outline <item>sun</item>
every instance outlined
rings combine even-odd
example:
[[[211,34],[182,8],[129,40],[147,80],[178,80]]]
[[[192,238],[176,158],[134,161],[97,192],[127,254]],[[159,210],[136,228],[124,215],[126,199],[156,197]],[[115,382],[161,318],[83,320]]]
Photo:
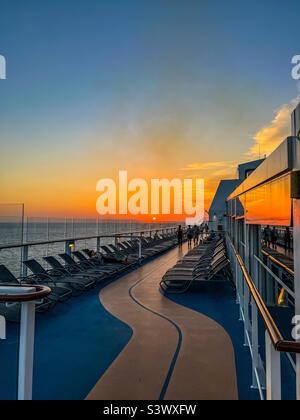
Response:
[[[156,221],[156,217],[155,216],[151,219],[154,221]]]

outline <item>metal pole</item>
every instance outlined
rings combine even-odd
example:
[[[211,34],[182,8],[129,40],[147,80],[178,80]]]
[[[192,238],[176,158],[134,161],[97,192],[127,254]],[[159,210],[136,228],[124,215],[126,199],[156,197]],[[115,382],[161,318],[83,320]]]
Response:
[[[252,380],[252,384],[253,388],[259,387],[258,386],[257,378],[255,372],[255,371],[258,372],[259,363],[258,330],[258,313],[256,304],[253,298],[251,302],[252,314],[252,339],[251,337],[252,345],[252,363],[253,369]]]
[[[267,330],[265,334],[266,342],[266,366],[267,388],[267,400],[281,400],[281,368],[280,353],[275,350],[270,338],[268,331]]]
[[[99,236],[97,239],[97,251],[98,253],[101,252],[101,239]]]
[[[24,241],[24,220],[25,222],[24,213],[24,204],[21,204],[22,208],[21,231],[21,242],[23,245]],[[23,255],[23,247],[21,250],[21,260],[20,273],[22,273],[23,268],[23,264],[22,264],[24,260]]]
[[[142,255],[142,239],[140,235],[139,242],[139,252],[138,256],[139,254],[139,259],[141,259]]]
[[[300,316],[300,199],[293,199],[293,211],[294,225],[293,236],[294,258],[294,278],[295,300],[295,315]],[[300,400],[300,354],[296,354],[296,373],[297,395],[297,400]],[[300,341],[300,337],[299,339],[296,341]]]
[[[28,260],[28,248],[30,248],[26,245],[25,244],[22,248],[22,263]],[[22,264],[22,277],[27,277],[28,272],[27,267],[25,264]]]
[[[35,302],[24,302],[21,306],[21,316],[20,337],[19,352],[18,385],[18,400],[32,400],[32,389],[33,367],[34,343],[35,315]]]

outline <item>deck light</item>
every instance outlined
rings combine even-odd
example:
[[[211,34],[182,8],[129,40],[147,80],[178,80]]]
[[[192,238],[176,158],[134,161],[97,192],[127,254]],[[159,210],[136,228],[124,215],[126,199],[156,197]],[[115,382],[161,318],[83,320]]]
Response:
[[[279,296],[278,301],[278,305],[281,306],[284,302],[284,296],[285,290],[283,287],[282,289]]]

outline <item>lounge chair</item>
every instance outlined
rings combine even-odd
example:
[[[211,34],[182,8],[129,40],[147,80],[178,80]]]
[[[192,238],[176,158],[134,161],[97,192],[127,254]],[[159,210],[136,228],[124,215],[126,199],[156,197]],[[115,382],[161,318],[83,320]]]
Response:
[[[28,260],[23,262],[25,266],[29,268],[33,274],[33,276],[30,276],[30,280],[38,284],[42,284],[49,285],[52,290],[51,296],[58,302],[62,302],[66,300],[72,296],[72,283],[70,278],[65,277],[61,276],[60,278],[56,277],[45,270],[36,260],[32,259],[33,260]],[[63,284],[63,286],[60,285]]]
[[[4,316],[8,322],[20,322],[20,317],[21,303],[5,304],[7,303],[0,303],[0,314]],[[0,286],[3,285],[19,286],[22,283],[26,283],[26,278],[17,279],[6,266],[0,264]],[[49,297],[42,299],[42,302],[36,303],[36,312],[44,312],[50,309],[55,305],[55,301]]]
[[[43,258],[53,269],[52,273],[55,275],[62,276],[72,277],[70,283],[73,288],[80,290],[88,290],[92,288],[96,285],[96,280],[98,279],[94,276],[82,273],[73,273],[61,264],[56,258],[52,256],[48,256]]]
[[[78,264],[77,264],[71,256],[66,253],[59,254],[59,256],[65,263],[66,264],[66,268],[74,271],[78,273],[84,273],[90,275],[95,275],[96,277],[97,283],[101,283],[107,279],[109,275],[110,274],[104,271],[106,270],[100,270],[93,266],[92,267],[88,264],[86,262]]]
[[[99,270],[109,275],[114,275],[120,272],[125,270],[124,265],[120,264],[106,264],[104,263],[102,264],[100,259],[95,257],[96,258],[88,258],[83,255],[80,251],[74,251],[73,254],[78,260],[80,264],[88,268]]]

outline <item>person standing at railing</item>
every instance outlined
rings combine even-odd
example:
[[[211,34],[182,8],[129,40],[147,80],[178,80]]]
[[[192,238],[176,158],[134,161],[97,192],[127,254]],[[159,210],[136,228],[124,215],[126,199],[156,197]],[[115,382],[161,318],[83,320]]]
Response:
[[[200,242],[198,243],[203,243],[204,237],[204,227],[202,224],[199,229]]]
[[[178,244],[181,248],[183,241],[183,233],[181,225],[178,226],[177,235],[178,240]]]
[[[187,237],[188,243],[188,247],[191,247],[192,243],[193,235],[193,231],[190,225],[189,224],[187,231]]]
[[[270,247],[271,243],[271,231],[269,225],[264,229],[263,234],[263,239],[266,247]]]
[[[194,246],[198,245],[199,235],[199,227],[195,224],[193,228],[193,234],[194,242]]]
[[[278,234],[276,229],[275,226],[274,226],[271,232],[271,235],[272,247],[275,251],[277,248]]]
[[[284,234],[284,243],[285,253],[290,252],[291,248],[291,233],[289,227],[287,227]]]

